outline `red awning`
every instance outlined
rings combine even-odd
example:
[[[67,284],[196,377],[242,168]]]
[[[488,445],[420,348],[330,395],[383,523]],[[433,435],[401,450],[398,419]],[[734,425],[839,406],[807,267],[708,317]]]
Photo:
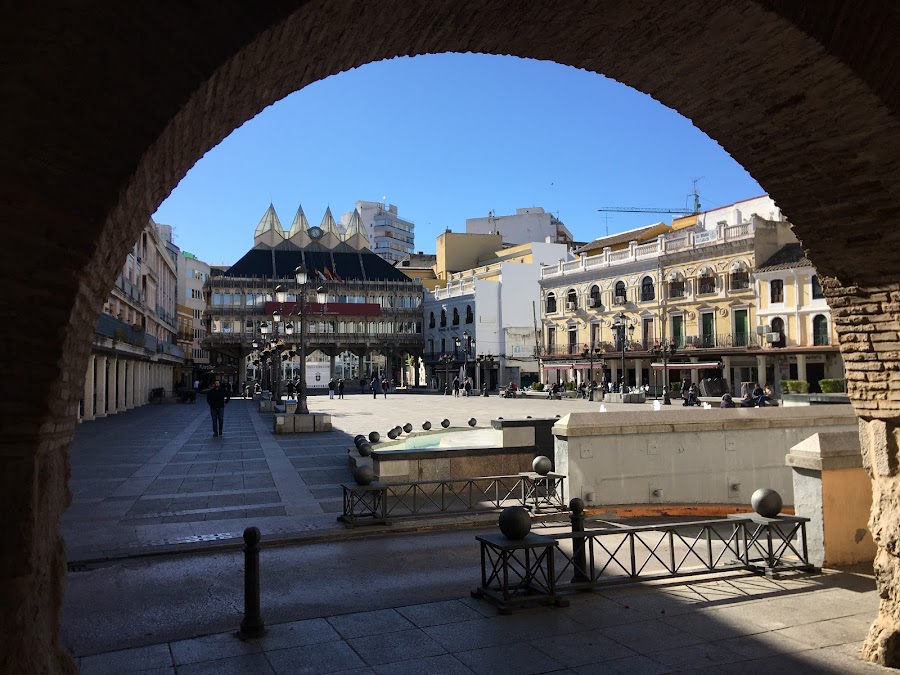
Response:
[[[324,315],[361,316],[377,317],[381,315],[381,307],[374,303],[350,303],[330,302],[323,304],[315,302],[306,302],[306,313],[313,318]],[[270,315],[277,309],[285,316],[289,315],[300,316],[300,302],[270,302],[264,303],[263,314]]]
[[[679,363],[681,362],[674,363],[670,362],[666,366],[668,370],[688,370],[711,369],[715,369],[722,368],[722,363],[717,362]],[[660,362],[651,363],[651,368],[656,369],[664,369],[664,364]]]
[[[545,365],[544,370],[568,370],[579,369],[588,370],[592,368],[599,371],[603,369],[603,363],[597,360],[593,365],[585,363],[586,364],[578,363],[575,364],[571,363],[563,364]]]

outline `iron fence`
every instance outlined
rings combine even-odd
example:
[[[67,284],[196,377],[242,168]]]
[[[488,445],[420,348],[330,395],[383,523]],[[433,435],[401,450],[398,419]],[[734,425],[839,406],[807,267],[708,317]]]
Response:
[[[522,506],[536,513],[566,511],[564,476],[552,473],[545,476],[529,472],[516,475],[389,483],[377,483],[365,486],[343,484],[343,514],[337,519],[347,524],[358,524],[362,522],[383,523],[393,518],[425,516],[487,510],[497,510],[510,506]]]

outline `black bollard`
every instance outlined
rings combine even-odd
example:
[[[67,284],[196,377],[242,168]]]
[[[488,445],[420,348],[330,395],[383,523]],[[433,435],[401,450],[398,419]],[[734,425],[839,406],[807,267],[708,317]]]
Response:
[[[573,546],[573,565],[574,573],[572,583],[581,583],[590,581],[587,571],[587,565],[585,549],[585,537],[577,535],[584,532],[584,502],[579,498],[573,498],[570,502],[569,506],[571,514],[570,518],[573,536],[572,540]]]
[[[260,610],[259,542],[261,537],[259,529],[255,527],[245,528],[243,536],[246,545],[244,549],[245,557],[244,600],[245,607],[243,620],[240,625],[240,630],[237,635],[241,639],[255,638],[263,636],[266,631]]]

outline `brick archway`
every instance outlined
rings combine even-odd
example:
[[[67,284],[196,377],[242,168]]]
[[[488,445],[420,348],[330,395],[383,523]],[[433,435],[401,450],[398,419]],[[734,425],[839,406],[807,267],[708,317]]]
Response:
[[[260,110],[307,84],[352,67],[394,56],[453,51],[471,51],[546,59],[602,73],[645,92],[683,114],[724,146],[766,189],[791,218],[820,273],[835,279],[825,284],[835,315],[875,490],[873,533],[881,547],[877,567],[885,601],[868,645],[869,658],[895,664],[900,610],[894,578],[900,575],[893,524],[900,509],[896,490],[900,402],[900,339],[895,317],[900,306],[900,266],[895,253],[900,235],[900,111],[898,16],[889,1],[792,3],[785,0],[739,0],[715,6],[696,0],[681,3],[563,0],[554,4],[464,0],[339,2],[284,0],[277,3],[222,3],[213,17],[190,5],[160,11],[152,2],[110,10],[104,5],[51,12],[32,2],[7,12],[2,32],[5,100],[0,117],[5,134],[0,185],[5,242],[0,254],[0,271],[8,288],[2,302],[3,394],[0,404],[0,507],[12,523],[0,555],[0,626],[13,670],[54,672],[72,669],[57,640],[65,566],[57,522],[67,503],[68,447],[73,431],[92,327],[121,260],[150,215],[200,156]]]

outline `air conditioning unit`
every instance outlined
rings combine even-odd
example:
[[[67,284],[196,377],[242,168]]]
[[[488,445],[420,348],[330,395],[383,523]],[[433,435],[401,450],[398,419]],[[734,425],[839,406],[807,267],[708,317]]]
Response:
[[[761,325],[756,327],[756,333],[759,335],[770,332],[770,326],[767,324],[763,325]]]
[[[627,301],[625,296],[615,296],[614,299],[613,304],[616,305],[624,305],[628,302]]]
[[[566,310],[572,312],[570,311],[575,311],[576,307],[576,303],[572,302],[567,302],[566,305]]]
[[[765,332],[765,338],[766,342],[771,343],[775,343],[780,341],[781,337],[780,333],[776,332]]]
[[[589,302],[589,306],[592,308],[598,308],[602,307],[602,303],[600,298],[598,297],[596,298],[591,298]]]

